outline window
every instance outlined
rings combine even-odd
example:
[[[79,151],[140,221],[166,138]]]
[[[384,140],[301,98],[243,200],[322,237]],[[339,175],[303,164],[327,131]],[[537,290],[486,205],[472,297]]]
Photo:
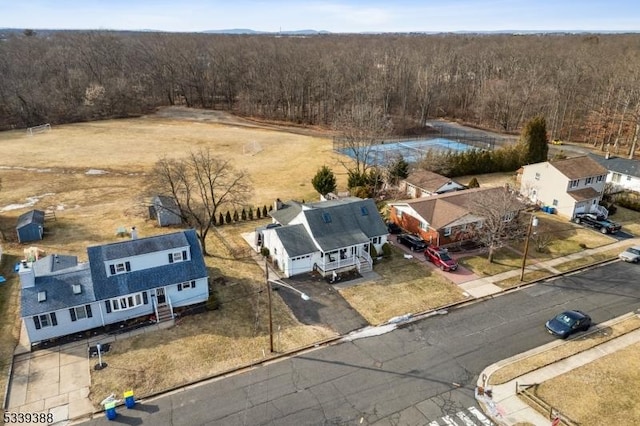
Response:
[[[596,181],[597,182],[601,182],[603,181],[605,177],[604,175],[599,175],[601,176],[597,176]]]
[[[372,243],[375,244],[379,244],[381,241],[381,237],[373,237],[372,239]]]
[[[421,221],[419,227],[422,230],[427,231],[428,229],[427,223]]]
[[[615,183],[619,183],[621,179],[621,174],[619,173],[613,173],[612,180]]]
[[[540,174],[541,173],[537,172],[535,174],[535,180],[540,180]]]
[[[179,262],[188,260],[187,256],[187,252],[188,251],[184,250],[180,252],[169,253],[168,255],[169,263]]]
[[[631,181],[632,178],[631,175],[627,175],[626,179],[627,181]]]
[[[556,199],[554,199],[552,203],[553,206],[557,207],[558,205],[558,200]]]
[[[130,272],[131,270],[130,262],[126,261],[121,263],[112,264],[109,266],[111,275],[122,274],[120,273]]]
[[[332,219],[330,214],[326,212],[323,212],[322,214],[322,218],[325,224],[326,223],[331,223]]]
[[[368,216],[368,210],[366,206],[361,206],[361,212],[362,216]]]
[[[72,321],[76,321],[80,319],[91,318],[92,316],[91,306],[89,305],[84,305],[86,306],[76,307],[69,309],[70,315]]]
[[[446,236],[450,236],[452,234],[452,230],[451,227],[446,227],[445,229],[444,227],[443,235]]]
[[[578,186],[579,182],[579,180],[572,180],[570,184],[570,188],[574,188]]]
[[[403,217],[403,212],[400,210],[396,209],[396,216],[399,220],[400,219]]]
[[[135,294],[110,300],[110,307],[107,307],[107,312],[123,310],[131,309],[143,304],[143,299],[145,299],[146,304],[146,297],[143,298],[143,293]],[[146,296],[146,292],[144,295]]]
[[[589,177],[587,178],[586,179],[586,185],[588,185],[592,184],[593,178],[594,177]]]
[[[178,291],[181,291],[185,289],[194,288],[196,287],[196,282],[194,281],[189,281],[191,282],[186,282],[178,284]]]
[[[44,328],[46,327],[57,326],[57,321],[56,314],[53,312],[48,314],[38,315],[33,317],[35,328],[38,329]]]

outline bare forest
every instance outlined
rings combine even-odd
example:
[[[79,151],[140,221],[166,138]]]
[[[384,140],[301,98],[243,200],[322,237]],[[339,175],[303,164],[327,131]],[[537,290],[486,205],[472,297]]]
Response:
[[[393,133],[412,134],[431,118],[447,118],[488,129],[515,134],[534,116],[544,116],[550,138],[583,142],[625,154],[634,149],[640,122],[640,34],[597,35],[593,34],[501,35],[321,35],[305,37],[283,37],[267,35],[226,35],[126,32],[26,32],[0,40],[0,129],[22,128],[47,123],[51,124],[140,115],[161,106],[174,105],[224,110],[244,116],[301,125],[332,126],[345,110],[366,104],[382,111],[393,124]]]

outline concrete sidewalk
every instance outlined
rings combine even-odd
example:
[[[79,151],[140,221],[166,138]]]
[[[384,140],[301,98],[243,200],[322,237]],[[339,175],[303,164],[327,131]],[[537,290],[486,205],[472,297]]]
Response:
[[[562,257],[555,258],[545,261],[527,265],[524,272],[544,269],[548,270],[551,274],[558,274],[560,273],[555,267],[564,263],[594,254],[617,249],[623,250],[624,247],[640,244],[640,238],[632,238],[619,241],[592,249],[588,249]],[[511,278],[520,276],[522,269],[518,269],[508,271],[498,274],[469,281],[459,284],[459,287],[475,298],[480,298],[503,292],[505,290],[494,283],[496,283]]]
[[[492,398],[476,394],[476,398],[485,413],[491,416],[496,423],[503,425],[530,424],[537,426],[547,426],[551,425],[551,419],[541,414],[517,396],[516,389],[517,383],[524,384],[540,384],[572,370],[581,367],[602,357],[616,352],[640,341],[640,329],[638,329],[613,339],[549,365],[523,375],[501,385],[485,386],[492,374],[504,367],[527,358],[547,351],[551,351],[566,343],[565,341],[556,341],[491,365],[485,369],[478,380],[477,386],[492,390]],[[631,317],[637,314],[628,314],[628,315],[600,324],[592,329],[591,333],[596,332],[613,324]]]

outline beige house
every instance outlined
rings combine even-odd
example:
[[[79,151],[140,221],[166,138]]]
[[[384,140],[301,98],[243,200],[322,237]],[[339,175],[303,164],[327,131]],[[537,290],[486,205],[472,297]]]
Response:
[[[466,189],[464,185],[458,183],[449,178],[427,170],[415,170],[406,179],[401,182],[400,189],[404,191],[409,198],[418,198]]]
[[[520,183],[520,193],[532,202],[541,206],[551,207],[559,214],[572,219],[579,213],[595,213],[606,217],[608,214],[607,209],[599,205],[603,193],[608,170],[587,155],[566,159],[533,164],[524,166],[521,170]]]

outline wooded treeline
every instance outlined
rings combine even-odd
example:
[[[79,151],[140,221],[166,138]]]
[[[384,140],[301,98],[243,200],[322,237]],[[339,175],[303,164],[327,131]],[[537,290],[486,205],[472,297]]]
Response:
[[[640,117],[640,34],[606,35],[324,35],[304,37],[280,37],[264,35],[221,35],[170,33],[66,32],[12,36],[0,42],[0,129],[21,128],[46,123],[58,123],[137,115],[168,104],[229,110],[238,114],[297,123],[329,126],[342,110],[364,103],[377,107],[391,118],[398,134],[432,117],[445,117],[501,131],[516,132],[533,116],[544,115],[550,138],[623,146],[627,152],[637,134]]]

